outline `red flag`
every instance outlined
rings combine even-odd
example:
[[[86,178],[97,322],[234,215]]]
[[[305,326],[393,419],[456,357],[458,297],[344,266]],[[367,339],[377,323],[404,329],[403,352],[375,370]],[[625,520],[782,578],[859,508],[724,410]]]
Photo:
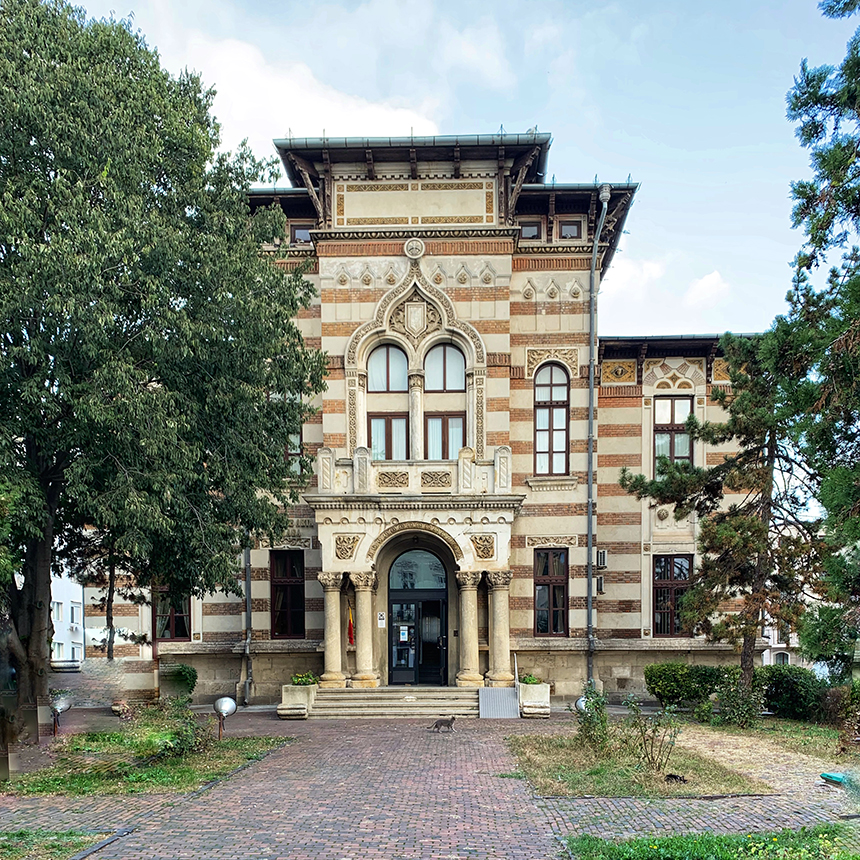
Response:
[[[350,605],[349,609],[348,626],[348,642],[351,646],[355,644],[354,637],[354,627],[353,623],[352,610]]]

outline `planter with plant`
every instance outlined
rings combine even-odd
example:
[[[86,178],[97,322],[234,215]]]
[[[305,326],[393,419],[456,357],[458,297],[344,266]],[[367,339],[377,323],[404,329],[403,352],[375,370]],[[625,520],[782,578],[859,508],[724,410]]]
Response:
[[[319,679],[312,671],[302,673],[295,673],[291,677],[292,684],[282,685],[282,701],[276,710],[280,719],[307,719],[316,697]]]
[[[526,673],[520,676],[518,688],[519,692],[519,703],[520,713],[523,718],[548,718],[550,714],[550,685],[541,681],[541,679],[530,673]]]

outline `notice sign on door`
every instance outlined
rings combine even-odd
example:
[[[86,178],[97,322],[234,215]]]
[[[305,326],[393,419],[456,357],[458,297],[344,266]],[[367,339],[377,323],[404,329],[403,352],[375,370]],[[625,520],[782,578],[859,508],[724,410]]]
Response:
[[[399,641],[404,642],[408,641],[408,626],[401,626],[399,629]]]
[[[386,612],[378,612],[377,616],[378,624],[378,628],[386,628]]]

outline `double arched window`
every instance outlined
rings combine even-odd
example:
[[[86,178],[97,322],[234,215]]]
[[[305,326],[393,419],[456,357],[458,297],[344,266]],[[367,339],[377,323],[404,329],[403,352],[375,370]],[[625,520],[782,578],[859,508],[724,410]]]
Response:
[[[431,349],[427,354],[424,365],[425,375],[425,391],[430,392],[465,392],[465,359],[461,351],[455,346],[448,344],[442,344]]]
[[[559,364],[548,364],[541,367],[535,376],[534,439],[534,463],[535,475],[564,475],[568,473],[570,380],[567,371]]]
[[[379,347],[372,352],[368,360],[367,368],[368,372],[368,392],[406,392],[408,388],[408,363],[406,354],[398,347],[390,345],[385,345]]]

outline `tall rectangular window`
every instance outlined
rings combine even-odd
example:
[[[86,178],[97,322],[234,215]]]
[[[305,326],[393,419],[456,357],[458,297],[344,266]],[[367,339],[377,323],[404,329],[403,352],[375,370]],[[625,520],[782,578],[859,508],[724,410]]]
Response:
[[[287,551],[272,551],[270,555],[271,607],[271,638],[305,638],[304,558],[301,549]]]
[[[58,623],[62,622],[62,602],[58,601],[51,601],[51,618],[54,623]]]
[[[441,414],[431,413],[426,415],[425,444],[425,459],[430,460],[451,460],[456,459],[460,450],[465,444],[465,413]]]
[[[63,660],[63,642],[53,641],[51,644],[51,660]]]
[[[680,599],[689,586],[693,562],[693,555],[655,555],[653,559],[654,577],[653,576],[654,595],[653,599],[654,607],[653,636],[683,636],[688,635],[682,627],[679,610]]]
[[[82,605],[77,603],[70,603],[70,624],[77,625],[81,624],[82,618]]]
[[[568,471],[569,432],[569,411],[570,397],[568,372],[559,364],[546,364],[539,369],[535,376],[534,389],[534,465],[535,475],[565,475]]]
[[[408,414],[393,414],[373,415],[368,415],[370,445],[373,460],[408,460]]]
[[[154,590],[153,595],[154,629],[156,640],[168,640],[189,641],[191,637],[190,622],[190,598],[186,596],[173,596],[167,590]]]
[[[535,605],[535,636],[564,636],[567,632],[568,581],[568,550],[564,548],[535,550],[534,561]]]
[[[683,462],[692,463],[692,445],[690,435],[685,426],[687,419],[692,411],[692,397],[655,397],[654,402],[654,431],[655,463],[660,456],[666,457],[672,462]]]

